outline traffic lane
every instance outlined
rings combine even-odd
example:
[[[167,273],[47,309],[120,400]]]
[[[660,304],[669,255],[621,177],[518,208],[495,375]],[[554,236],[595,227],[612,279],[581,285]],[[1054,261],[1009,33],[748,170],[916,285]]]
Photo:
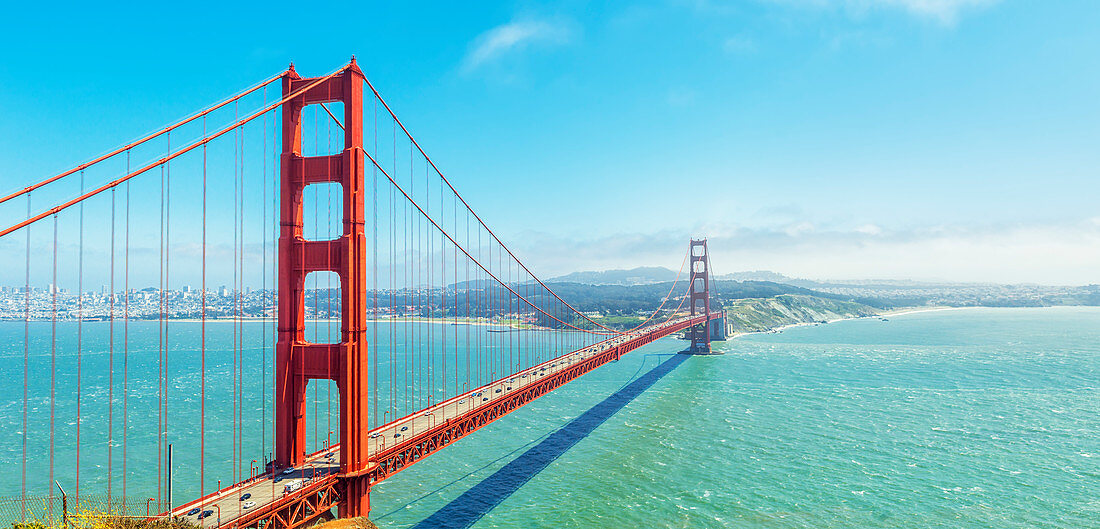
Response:
[[[333,457],[327,457],[327,452],[286,474],[281,472],[273,476],[269,474],[258,479],[223,491],[216,496],[198,506],[175,510],[172,514],[202,527],[214,527],[231,522],[284,496],[286,485],[293,483],[301,483],[300,487],[316,479],[338,472],[338,450],[332,450]],[[188,514],[195,509],[200,509],[197,514]],[[248,508],[243,507],[250,502],[254,505]],[[209,515],[198,517],[208,511]]]
[[[439,422],[457,418],[477,407],[518,392],[535,383],[542,378],[565,370],[598,354],[626,342],[629,338],[621,336],[583,348],[554,359],[547,365],[537,366],[518,372],[510,378],[496,381],[489,385],[472,390],[460,398],[436,405],[384,427],[371,432],[368,441],[368,451],[373,455],[402,443],[406,439],[414,437],[434,428]],[[655,326],[644,332],[648,332],[679,323],[680,319]]]

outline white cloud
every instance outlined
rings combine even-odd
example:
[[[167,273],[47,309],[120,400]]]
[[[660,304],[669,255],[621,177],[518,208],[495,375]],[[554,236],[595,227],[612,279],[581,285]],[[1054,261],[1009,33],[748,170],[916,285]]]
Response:
[[[767,0],[774,3],[822,8],[842,8],[857,13],[861,13],[872,10],[889,9],[902,10],[921,17],[934,19],[945,24],[953,24],[963,11],[988,7],[1002,0]]]
[[[718,273],[752,270],[771,270],[791,276],[815,279],[891,279],[940,280],[967,282],[1034,283],[1067,285],[1100,283],[1100,225],[1094,218],[1058,224],[971,226],[932,226],[908,230],[894,230],[871,224],[841,230],[816,228],[808,223],[778,224],[770,228],[710,227],[706,229],[672,230],[649,234],[621,234],[586,241],[529,233],[518,236],[522,258],[538,273],[547,277],[579,270],[593,270],[655,265],[678,269],[689,236],[708,235],[713,264]]]
[[[689,106],[694,103],[696,96],[696,92],[689,88],[680,87],[672,89],[668,92],[667,99],[670,106],[679,107]]]
[[[744,36],[735,36],[726,39],[723,45],[723,50],[727,53],[733,55],[749,55],[756,52],[758,49],[756,42],[752,39]]]
[[[791,237],[797,237],[804,234],[810,233],[814,231],[814,225],[811,223],[803,221],[786,227],[782,230],[785,234]]]
[[[471,44],[470,50],[463,61],[463,70],[471,71],[508,53],[520,50],[534,43],[544,43],[559,44],[569,41],[571,33],[568,27],[564,24],[545,21],[528,20],[524,21],[513,21],[493,28],[479,35]]]
[[[876,6],[898,7],[918,15],[932,17],[945,22],[953,22],[961,10],[989,6],[1000,0],[859,0],[860,3]]]
[[[855,231],[867,235],[877,235],[881,234],[883,230],[878,226],[874,224],[866,224],[859,227],[857,227]]]

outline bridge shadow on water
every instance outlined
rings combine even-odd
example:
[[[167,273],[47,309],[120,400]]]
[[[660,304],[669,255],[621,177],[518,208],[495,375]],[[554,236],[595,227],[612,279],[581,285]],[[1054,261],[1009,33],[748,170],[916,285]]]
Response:
[[[638,396],[686,360],[689,355],[673,354],[671,357],[643,375],[637,378],[559,429],[437,511],[414,526],[417,529],[441,528],[450,529],[462,529],[470,527],[486,514],[515,492],[532,478]]]

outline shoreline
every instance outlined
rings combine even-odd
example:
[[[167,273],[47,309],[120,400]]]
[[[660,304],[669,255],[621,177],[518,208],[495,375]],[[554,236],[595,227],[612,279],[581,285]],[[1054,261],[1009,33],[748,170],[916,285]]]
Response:
[[[905,307],[888,310],[880,312],[873,316],[860,316],[835,318],[830,320],[826,320],[826,323],[830,323],[871,318],[880,318],[890,316],[900,316],[904,315],[931,312],[958,310],[970,308],[981,308],[979,307],[953,307],[934,306],[930,307]],[[798,322],[779,326],[760,331],[739,332],[730,334],[728,339],[732,340],[739,337],[748,335],[778,333],[791,328],[821,324],[817,322]]]
[[[974,308],[984,308],[982,307],[960,307],[938,306],[931,307],[906,307],[887,310],[882,312],[879,316],[897,316],[929,312],[947,311],[960,310]]]

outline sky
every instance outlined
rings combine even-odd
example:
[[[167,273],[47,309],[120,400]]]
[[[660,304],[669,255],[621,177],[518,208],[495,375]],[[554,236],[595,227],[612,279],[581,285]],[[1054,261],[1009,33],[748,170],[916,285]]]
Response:
[[[1058,284],[1100,283],[1100,21],[1100,9],[1093,0],[701,0],[640,2],[370,3],[145,3],[112,7],[83,3],[42,10],[26,3],[10,6],[0,24],[0,194],[40,180],[196,111],[294,64],[303,76],[328,73],[355,55],[362,69],[466,199],[534,271],[547,277],[574,271],[656,265],[677,269],[690,237],[708,236],[715,273],[765,269],[810,279],[898,279]]]

